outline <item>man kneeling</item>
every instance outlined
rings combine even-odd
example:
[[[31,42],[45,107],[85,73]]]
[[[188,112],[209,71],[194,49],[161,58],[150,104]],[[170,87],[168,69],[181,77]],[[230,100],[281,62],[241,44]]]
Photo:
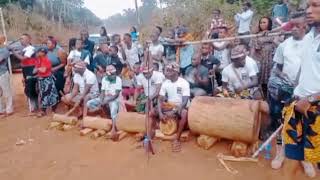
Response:
[[[91,112],[99,110],[101,107],[106,113],[107,114],[111,113],[110,114],[112,120],[112,124],[111,137],[114,140],[118,139],[116,125],[116,121],[119,110],[119,96],[122,89],[122,83],[121,78],[117,76],[116,69],[113,65],[108,65],[106,68],[106,76],[103,77],[102,81],[101,92],[100,97],[93,99],[88,101],[86,105],[88,110]],[[107,110],[109,109],[110,111]]]
[[[162,85],[159,94],[158,102],[158,106],[157,110],[151,119],[155,122],[157,114],[160,120],[164,122],[169,118],[177,118],[179,122],[178,125],[178,129],[176,138],[172,144],[172,151],[177,152],[181,151],[181,146],[180,137],[184,129],[187,124],[187,106],[189,102],[190,94],[190,87],[188,82],[179,76],[180,74],[180,69],[179,65],[175,63],[167,64],[167,76],[168,80],[164,81]]]

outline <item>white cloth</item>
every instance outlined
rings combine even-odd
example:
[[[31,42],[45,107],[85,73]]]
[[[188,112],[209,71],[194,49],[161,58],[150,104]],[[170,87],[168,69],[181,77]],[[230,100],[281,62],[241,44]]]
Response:
[[[112,96],[116,95],[117,90],[118,91],[121,91],[122,89],[122,82],[121,78],[117,76],[116,79],[115,83],[111,83],[107,78],[107,76],[106,76],[102,79],[102,83],[101,90],[104,91],[106,96]]]
[[[226,67],[231,63],[230,58],[230,49],[224,46],[226,46],[226,43],[228,42],[213,42],[214,46],[220,48],[225,47],[225,48],[224,49],[220,50],[216,50],[214,51],[214,55],[220,62],[220,64],[219,69],[222,70]]]
[[[163,81],[163,74],[161,72],[153,71],[153,73],[150,79],[149,80],[145,78],[146,77],[142,74],[140,74],[137,78],[137,85],[144,88],[144,94],[148,97],[150,92],[150,96],[153,96],[156,92],[156,87],[157,85],[161,85]]]
[[[320,34],[315,37],[314,33],[315,31],[314,27],[305,37],[303,41],[303,60],[301,66],[301,71],[298,85],[294,91],[294,95],[301,97],[307,97],[316,93],[320,93],[320,39]]]
[[[274,56],[273,61],[279,64],[283,65],[283,70],[282,72],[288,75],[289,79],[291,82],[295,82],[299,71],[301,66],[301,62],[303,61],[304,56],[303,45],[303,41],[294,40],[292,36],[290,38],[286,40],[278,46],[278,47]]]
[[[33,46],[29,45],[22,50],[23,52],[23,56],[28,57],[26,58],[31,58],[32,56],[35,52],[35,48]]]
[[[131,69],[133,69],[134,64],[138,62],[139,62],[139,50],[137,46],[136,47],[135,43],[132,43],[131,49],[127,49],[129,48],[126,46],[124,46],[124,49],[126,57],[126,62],[128,62],[130,66]]]
[[[7,72],[0,76],[0,87],[2,91],[2,96],[0,98],[0,113],[4,113],[4,112],[8,113],[12,113],[13,111],[13,102],[12,91],[10,83],[10,76],[8,72],[7,70]],[[5,101],[5,109],[3,105]]]
[[[236,25],[237,24],[239,25],[238,29],[238,33],[243,33],[250,32],[250,27],[253,15],[254,14],[252,10],[250,9],[246,11],[241,13],[237,13],[235,16]]]
[[[242,87],[241,81],[239,79],[240,78],[245,85],[249,84],[251,81],[251,77],[255,76],[259,73],[257,64],[256,63],[253,59],[247,56],[246,59],[245,66],[240,68],[235,68],[232,63],[227,66],[222,72],[222,82],[228,83],[228,89],[231,91],[235,91],[235,89]],[[237,76],[238,73],[239,77],[239,78]],[[236,70],[237,74],[235,72]]]
[[[72,50],[69,55],[67,59],[71,61],[71,63],[78,61],[81,61],[81,51],[79,51],[75,49],[76,50]],[[89,55],[87,55],[83,61],[87,63],[89,66],[90,62]]]
[[[151,43],[149,49],[149,50],[151,54],[151,55],[155,56],[153,55],[157,55],[161,53],[162,55],[164,52],[164,47],[163,45],[159,43],[160,44],[155,44]]]
[[[177,81],[175,82],[170,81],[172,80],[168,80],[164,81],[161,87],[159,95],[161,96],[165,96],[168,98],[168,102],[170,103],[174,103],[175,105],[180,106],[182,103],[182,97],[185,96],[190,97],[190,86],[188,82],[184,79],[180,77],[179,77]]]
[[[89,93],[94,94],[99,94],[99,88],[97,79],[94,73],[93,73],[87,69],[86,69],[83,75],[82,76],[76,72],[73,78],[74,83],[79,85],[80,92],[81,94],[84,93],[86,83],[88,85],[94,85],[91,88]]]

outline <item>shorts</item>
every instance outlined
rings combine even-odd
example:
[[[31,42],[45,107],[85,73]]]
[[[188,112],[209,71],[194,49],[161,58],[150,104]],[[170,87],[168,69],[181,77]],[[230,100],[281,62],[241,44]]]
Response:
[[[113,121],[115,121],[117,117],[117,115],[119,111],[120,104],[118,99],[114,100],[109,102],[107,101],[108,99],[108,97],[105,97],[104,101],[102,102],[100,98],[96,98],[89,100],[86,104],[87,107],[89,112],[94,112],[100,110],[103,106],[107,105],[108,106],[110,110],[110,114]],[[106,103],[108,102],[108,104]]]
[[[286,144],[285,147],[285,156],[289,159],[299,161],[303,161],[305,160],[304,151],[304,145],[302,144],[292,145],[294,144]]]

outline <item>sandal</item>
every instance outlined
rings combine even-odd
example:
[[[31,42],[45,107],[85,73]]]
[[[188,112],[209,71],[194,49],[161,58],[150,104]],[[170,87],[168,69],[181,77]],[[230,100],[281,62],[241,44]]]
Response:
[[[176,152],[181,152],[181,142],[178,140],[174,140],[172,143],[172,152],[178,153]]]

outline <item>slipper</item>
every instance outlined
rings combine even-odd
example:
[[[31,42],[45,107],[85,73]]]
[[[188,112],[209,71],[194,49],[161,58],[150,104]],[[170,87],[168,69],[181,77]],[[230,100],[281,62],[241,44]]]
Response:
[[[172,152],[178,153],[176,152],[181,152],[181,142],[178,140],[174,140],[172,143]]]

